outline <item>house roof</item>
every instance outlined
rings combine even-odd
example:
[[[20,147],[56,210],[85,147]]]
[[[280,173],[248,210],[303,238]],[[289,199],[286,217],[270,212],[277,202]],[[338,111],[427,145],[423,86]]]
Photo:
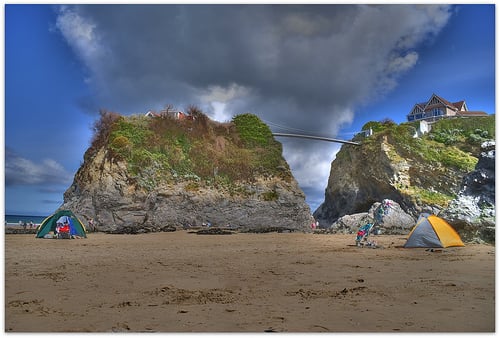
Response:
[[[419,108],[420,111],[428,111],[430,110],[441,106],[444,105],[448,108],[453,110],[457,112],[462,110],[467,111],[467,107],[464,100],[452,103],[449,101],[433,93],[429,99],[428,101],[423,102],[415,104],[414,106],[408,115],[411,115],[413,111],[414,113],[415,108]],[[430,104],[433,99],[434,98],[435,98],[442,103],[436,103]]]
[[[450,107],[454,107],[452,103],[445,99],[435,94],[433,94],[429,100],[428,102],[430,102],[431,101],[433,97],[435,97],[439,99],[441,101],[446,105]]]
[[[426,111],[430,110],[434,108],[442,107],[442,104],[438,103],[436,104],[428,105],[425,109]]]
[[[157,117],[161,116],[159,114],[153,111],[148,111],[145,115],[146,116],[150,116]]]
[[[462,100],[454,103],[453,104],[457,109],[461,110],[464,105],[465,105],[465,102],[466,101]]]

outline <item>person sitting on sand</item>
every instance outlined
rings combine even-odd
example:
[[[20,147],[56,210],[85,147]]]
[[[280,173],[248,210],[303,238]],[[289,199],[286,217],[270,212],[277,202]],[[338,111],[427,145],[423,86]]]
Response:
[[[63,224],[61,223],[57,223],[56,228],[56,233],[58,234],[58,238],[63,238],[63,234],[65,235],[67,234],[69,239],[69,237],[70,227],[68,223]]]

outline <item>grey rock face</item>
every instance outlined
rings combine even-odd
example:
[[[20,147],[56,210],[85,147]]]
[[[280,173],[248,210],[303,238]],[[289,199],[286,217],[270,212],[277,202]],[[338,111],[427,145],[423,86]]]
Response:
[[[463,180],[463,185],[456,199],[452,201],[448,207],[439,214],[439,216],[445,218],[461,235],[466,240],[480,240],[492,243],[495,242],[495,154],[495,141],[490,141],[482,144],[482,153],[474,171],[465,176]]]
[[[79,169],[71,186],[65,193],[62,208],[71,209],[84,223],[93,218],[97,230],[112,233],[132,233],[170,231],[178,227],[199,226],[208,222],[215,226],[229,226],[242,230],[255,228],[270,227],[304,231],[309,231],[312,219],[309,207],[305,202],[305,197],[294,178],[290,182],[276,177],[257,177],[254,182],[240,183],[239,188],[244,194],[233,194],[227,191],[205,186],[188,180],[159,185],[151,191],[145,191],[137,186],[127,172],[126,163],[119,162],[115,163],[107,159],[105,150],[101,149]]]
[[[384,234],[407,234],[412,229],[415,224],[415,221],[412,216],[403,211],[399,204],[391,200],[386,200],[388,203],[388,207],[381,209],[384,211],[379,214],[379,211],[382,206],[381,202],[374,203],[370,208],[368,212],[346,215],[340,218],[331,225],[332,232],[341,233],[356,233],[359,227],[367,223],[374,223],[380,230]]]
[[[366,212],[375,202],[389,199],[398,203],[402,209],[417,219],[420,213],[432,207],[424,204],[412,196],[410,187],[417,187],[428,190],[435,190],[446,195],[454,195],[459,189],[464,172],[452,167],[446,167],[435,163],[434,166],[407,155],[394,140],[386,137],[372,141],[375,146],[367,147],[343,146],[332,163],[328,184],[325,193],[325,199],[323,203],[314,213],[314,217],[318,219],[322,227],[328,226],[333,222],[345,215]]]

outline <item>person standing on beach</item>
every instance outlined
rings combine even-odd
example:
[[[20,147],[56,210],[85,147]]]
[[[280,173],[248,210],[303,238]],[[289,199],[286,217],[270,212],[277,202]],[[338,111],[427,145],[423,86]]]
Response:
[[[96,232],[96,228],[95,227],[93,218],[90,218],[89,221],[89,230],[92,232]]]

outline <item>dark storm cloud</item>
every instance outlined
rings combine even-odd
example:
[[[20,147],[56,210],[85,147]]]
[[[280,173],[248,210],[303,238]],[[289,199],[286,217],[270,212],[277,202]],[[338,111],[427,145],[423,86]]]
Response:
[[[292,127],[335,136],[339,129],[351,123],[357,106],[380,97],[395,87],[399,76],[413,67],[418,60],[417,46],[437,34],[446,23],[451,13],[449,6],[435,5],[202,5],[83,5],[59,7],[56,26],[89,71],[88,83],[96,92],[95,102],[101,107],[127,114],[157,109],[170,102],[182,109],[190,104],[198,105],[211,116],[221,120],[230,119],[232,115],[247,112],[254,112],[264,119]],[[304,154],[304,158],[296,161],[295,172],[306,171],[306,164],[323,156],[328,163],[332,160],[331,153],[339,147],[314,143],[300,143],[284,140],[285,154],[292,144],[295,152]],[[307,181],[296,174],[300,182]],[[328,173],[319,175],[323,180]],[[327,184],[323,181],[320,191]]]
[[[413,66],[417,55],[410,52],[422,39],[439,31],[450,14],[445,6],[386,5],[380,6],[348,5],[181,5],[86,5],[77,7],[61,7],[57,26],[91,71],[90,79],[98,88],[102,100],[122,107],[128,111],[127,106],[145,106],[168,100],[197,100],[197,96],[211,86],[227,88],[233,84],[249,88],[258,100],[265,100],[291,102],[301,109],[308,107],[316,109],[336,105],[342,108],[351,107],[378,91],[383,92],[393,85],[394,77]]]

